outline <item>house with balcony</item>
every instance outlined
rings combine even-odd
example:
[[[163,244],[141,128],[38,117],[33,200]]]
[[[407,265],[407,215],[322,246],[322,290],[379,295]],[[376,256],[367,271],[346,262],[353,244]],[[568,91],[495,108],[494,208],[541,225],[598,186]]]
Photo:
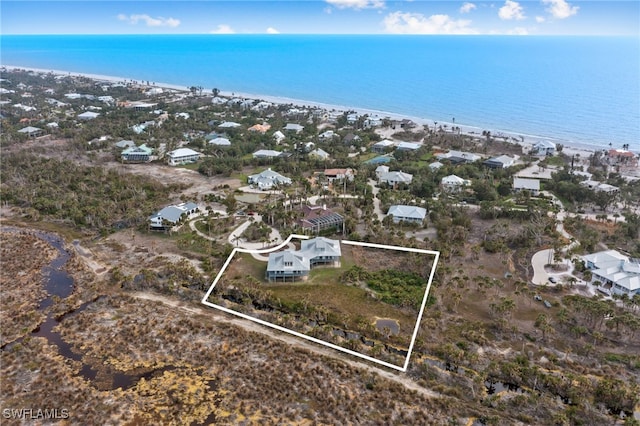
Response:
[[[598,290],[606,294],[626,295],[630,298],[637,294],[640,294],[640,259],[635,258],[631,258],[615,250],[607,250],[582,256],[582,259],[587,269],[591,271],[592,275],[591,284],[598,285]]]
[[[270,253],[265,274],[265,278],[270,282],[285,281],[306,281],[312,269],[319,266],[340,267],[341,250],[339,241],[317,236],[316,238],[302,241],[300,250],[287,250],[274,253]]]

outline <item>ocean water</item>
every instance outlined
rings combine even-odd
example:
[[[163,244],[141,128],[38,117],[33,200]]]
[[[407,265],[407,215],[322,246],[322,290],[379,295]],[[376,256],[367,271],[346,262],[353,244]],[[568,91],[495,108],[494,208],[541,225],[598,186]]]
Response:
[[[629,144],[632,150],[640,151],[640,42],[634,37],[554,37],[450,36],[183,35],[106,36],[1,36],[0,41],[0,64],[88,73],[186,86],[203,86],[207,91],[215,87],[226,92],[247,93],[289,98],[364,109],[370,109],[421,118],[479,127],[496,133],[500,131],[542,136],[576,146],[607,148]]]

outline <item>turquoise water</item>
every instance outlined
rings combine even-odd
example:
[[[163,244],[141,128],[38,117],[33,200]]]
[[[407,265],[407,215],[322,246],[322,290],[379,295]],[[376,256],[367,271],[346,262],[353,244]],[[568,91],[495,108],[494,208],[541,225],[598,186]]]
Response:
[[[225,91],[275,96],[384,111],[445,122],[455,117],[456,123],[489,129],[550,137],[576,145],[596,147],[620,146],[626,143],[634,150],[640,150],[640,43],[637,38],[610,37],[399,36],[179,35],[110,36],[2,36],[0,42],[2,64],[107,75],[187,86],[215,87]]]

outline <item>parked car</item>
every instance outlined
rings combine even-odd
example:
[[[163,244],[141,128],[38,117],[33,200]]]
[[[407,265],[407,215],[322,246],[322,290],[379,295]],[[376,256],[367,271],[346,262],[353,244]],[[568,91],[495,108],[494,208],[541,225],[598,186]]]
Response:
[[[549,301],[545,300],[544,299],[543,305],[544,303],[545,307],[550,308],[552,307],[551,303]]]
[[[537,301],[542,301],[542,297],[539,295],[535,295],[534,298]]]

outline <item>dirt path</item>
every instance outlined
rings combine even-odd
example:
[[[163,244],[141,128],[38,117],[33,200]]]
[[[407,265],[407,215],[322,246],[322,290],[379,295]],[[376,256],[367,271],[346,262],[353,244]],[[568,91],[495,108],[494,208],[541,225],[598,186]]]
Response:
[[[399,384],[424,396],[431,397],[441,397],[442,395],[430,390],[424,388],[420,386],[404,374],[391,372],[368,364],[363,362],[357,361],[334,350],[322,347],[293,336],[277,332],[253,322],[237,318],[233,318],[217,312],[213,309],[202,307],[198,307],[164,296],[157,294],[138,292],[127,294],[140,299],[163,303],[163,304],[177,308],[189,313],[207,315],[215,321],[226,323],[239,327],[247,331],[252,332],[259,333],[269,338],[278,340],[290,345],[321,355],[333,358],[337,358],[355,368],[361,369],[378,375],[384,378]]]

